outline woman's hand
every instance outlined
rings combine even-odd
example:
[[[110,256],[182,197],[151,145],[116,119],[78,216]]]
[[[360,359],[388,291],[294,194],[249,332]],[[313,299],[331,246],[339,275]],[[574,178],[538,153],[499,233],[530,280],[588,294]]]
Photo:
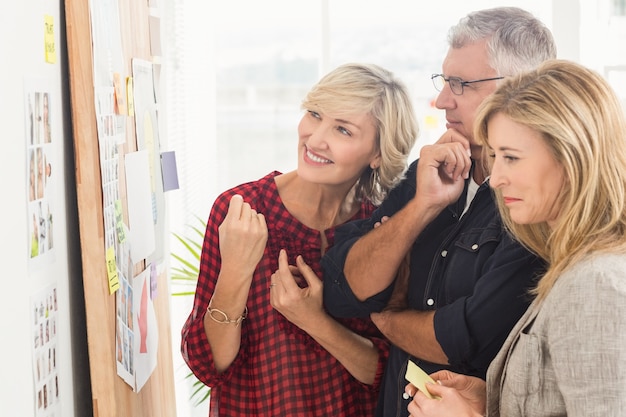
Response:
[[[268,236],[268,231],[264,215],[251,208],[250,204],[244,202],[242,196],[234,195],[230,200],[228,212],[219,229],[220,252],[222,259],[222,270],[226,269],[235,273],[234,276],[244,276],[250,278],[262,256],[265,248]]]
[[[301,256],[297,257],[295,267],[289,265],[286,251],[282,249],[279,255],[279,269],[271,276],[270,297],[271,305],[288,320],[305,331],[318,323],[321,317],[326,315],[323,308],[323,283],[304,261]]]
[[[443,369],[430,375],[438,384],[427,383],[426,387],[432,395],[440,397],[439,399],[430,399],[411,384],[407,384],[405,391],[410,396],[415,395],[407,407],[412,417],[426,417],[430,416],[445,417],[479,417],[484,416],[486,407],[486,382],[479,378],[455,373]]]
[[[227,214],[218,229],[221,266],[218,278],[212,295],[208,304],[211,309],[204,316],[204,325],[205,333],[213,354],[213,359],[216,370],[220,373],[224,372],[234,361],[239,351],[241,344],[241,322],[245,314],[249,291],[255,270],[264,253],[268,235],[268,230],[264,215],[251,208],[250,204],[243,201],[242,195],[233,195],[230,200]]]

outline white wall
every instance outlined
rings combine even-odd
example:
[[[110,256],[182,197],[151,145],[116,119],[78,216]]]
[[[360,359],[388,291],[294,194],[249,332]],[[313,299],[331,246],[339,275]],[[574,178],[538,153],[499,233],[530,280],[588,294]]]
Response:
[[[3,269],[0,296],[0,328],[2,332],[0,394],[0,413],[4,416],[36,416],[36,410],[34,374],[31,356],[33,338],[31,304],[31,296],[51,284],[56,284],[58,297],[56,363],[59,381],[59,395],[62,417],[89,416],[91,399],[89,391],[88,367],[84,326],[84,307],[76,209],[71,128],[69,118],[69,102],[63,13],[61,0],[22,0],[6,5],[0,16],[0,47],[2,83],[0,90],[0,125],[2,129],[2,147],[0,153],[0,177],[3,181],[2,214],[0,218],[0,258]],[[36,267],[28,264],[27,213],[25,81],[28,85],[33,79],[51,94],[51,124],[53,141],[51,147],[54,163],[54,187],[48,196],[55,201],[54,218],[54,258],[47,264]],[[57,60],[54,65],[44,61],[44,15],[53,16]]]

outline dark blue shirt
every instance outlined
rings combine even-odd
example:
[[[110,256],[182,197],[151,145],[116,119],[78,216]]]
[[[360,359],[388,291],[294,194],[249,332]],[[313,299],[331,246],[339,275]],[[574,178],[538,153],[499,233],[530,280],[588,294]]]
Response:
[[[411,248],[408,308],[422,311],[435,310],[434,327],[436,338],[449,360],[449,366],[431,363],[411,356],[393,345],[391,349],[377,410],[376,416],[405,416],[408,401],[401,399],[406,382],[404,376],[409,357],[428,373],[443,369],[485,378],[486,371],[511,329],[527,308],[531,300],[529,289],[533,287],[544,266],[542,262],[516,242],[503,228],[491,190],[486,182],[480,186],[467,212],[463,216],[469,179],[463,193],[457,202],[447,207],[425,228]],[[370,219],[355,221],[341,226],[336,232],[334,245],[322,259],[324,271],[324,302],[329,313],[337,317],[365,317],[384,308],[393,289],[393,285],[382,292],[362,302],[354,296],[343,273],[345,259],[352,245],[362,236],[373,229],[373,225],[384,216],[392,216],[415,196],[417,160],[409,168],[405,178],[390,194]]]

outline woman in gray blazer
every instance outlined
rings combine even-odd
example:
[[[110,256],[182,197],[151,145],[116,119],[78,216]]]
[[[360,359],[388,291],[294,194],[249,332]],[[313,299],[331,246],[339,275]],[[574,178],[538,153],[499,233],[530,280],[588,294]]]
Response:
[[[475,137],[482,142],[491,162],[490,186],[494,189],[502,217],[508,229],[521,243],[546,260],[549,266],[537,283],[532,304],[513,330],[488,370],[486,382],[476,378],[443,371],[430,375],[440,384],[426,384],[427,391],[440,398],[432,400],[409,383],[405,392],[414,397],[408,408],[412,417],[425,416],[552,416],[626,416],[626,122],[623,108],[607,82],[599,74],[569,61],[553,60],[530,72],[504,80],[496,92],[483,103],[477,115]]]

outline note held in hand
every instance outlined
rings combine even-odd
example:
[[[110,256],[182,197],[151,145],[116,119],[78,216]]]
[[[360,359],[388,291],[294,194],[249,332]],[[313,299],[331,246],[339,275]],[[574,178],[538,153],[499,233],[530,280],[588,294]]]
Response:
[[[426,382],[435,383],[435,382],[429,375],[413,362],[409,359],[405,377],[405,378],[429,398],[439,398],[434,396],[427,390],[426,386]]]

